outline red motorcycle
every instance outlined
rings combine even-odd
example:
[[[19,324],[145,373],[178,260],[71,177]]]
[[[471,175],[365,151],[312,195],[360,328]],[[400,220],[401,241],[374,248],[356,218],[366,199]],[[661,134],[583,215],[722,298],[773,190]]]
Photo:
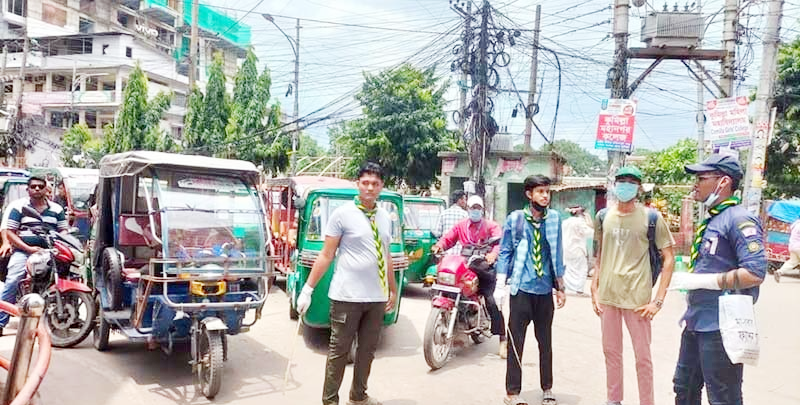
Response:
[[[461,255],[435,256],[438,261],[436,282],[431,286],[432,294],[432,307],[427,321],[423,339],[423,349],[425,360],[431,369],[435,370],[444,366],[448,360],[456,333],[469,335],[473,342],[479,344],[491,337],[491,320],[483,298],[478,292],[479,281],[476,271],[488,270],[490,266],[484,257],[500,239],[495,237],[482,244],[465,245],[462,249]]]
[[[84,261],[84,255],[81,242],[71,235],[57,233],[43,226],[42,219],[38,212],[27,206],[22,209],[24,215],[38,220],[40,224],[31,226],[31,231],[45,241],[45,248],[29,256],[26,262],[26,277],[20,281],[18,289],[18,298],[27,294],[34,293],[41,295],[45,300],[44,322],[51,338],[52,346],[64,348],[76,345],[85,339],[93,329],[96,315],[95,301],[88,286],[84,284],[79,275],[81,266]]]

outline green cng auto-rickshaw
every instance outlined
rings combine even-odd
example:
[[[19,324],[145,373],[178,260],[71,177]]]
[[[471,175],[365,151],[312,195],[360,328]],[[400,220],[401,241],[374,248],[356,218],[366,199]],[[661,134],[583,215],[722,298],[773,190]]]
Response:
[[[404,244],[409,263],[409,267],[406,276],[407,282],[422,282],[424,286],[429,286],[433,280],[433,276],[426,280],[426,276],[431,266],[435,266],[430,251],[431,246],[436,242],[436,238],[431,234],[440,214],[446,207],[445,201],[439,198],[414,196],[404,196]],[[435,267],[432,274],[435,278]]]
[[[292,263],[291,270],[287,275],[287,293],[290,299],[289,315],[291,319],[297,319],[299,315],[296,309],[296,300],[324,243],[324,232],[328,219],[336,208],[354,199],[359,194],[353,182],[334,178],[311,176],[298,176],[298,177],[267,180],[263,187],[267,190],[267,204],[271,218],[277,217],[288,224],[296,223],[294,231],[292,225],[281,227],[288,232],[296,232],[296,243],[286,246]],[[392,242],[390,247],[393,267],[398,288],[394,309],[384,315],[384,326],[396,323],[398,318],[403,285],[404,274],[408,267],[408,261],[405,255],[402,233],[403,215],[403,198],[399,193],[384,191],[379,196],[378,205],[387,210],[392,220]],[[314,328],[329,328],[330,324],[329,314],[330,304],[328,292],[335,265],[335,260],[314,289],[311,305],[302,320],[305,325]],[[273,238],[277,243],[282,238]]]

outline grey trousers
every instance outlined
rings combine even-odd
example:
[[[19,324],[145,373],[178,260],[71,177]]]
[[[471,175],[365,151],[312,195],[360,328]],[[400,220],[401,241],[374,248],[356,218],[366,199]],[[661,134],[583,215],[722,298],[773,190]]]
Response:
[[[325,372],[325,378],[322,401],[323,405],[339,405],[339,389],[341,385],[347,363],[347,359],[353,340],[357,337],[357,347],[354,365],[353,379],[349,396],[350,400],[359,401],[366,399],[367,382],[378,343],[379,335],[382,328],[385,302],[364,303],[345,302],[331,300],[330,312],[331,328],[331,334]]]

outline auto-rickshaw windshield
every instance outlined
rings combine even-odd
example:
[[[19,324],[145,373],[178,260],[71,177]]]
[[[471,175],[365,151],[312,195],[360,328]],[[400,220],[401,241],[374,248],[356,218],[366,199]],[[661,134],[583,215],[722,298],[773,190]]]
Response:
[[[328,197],[318,197],[313,203],[311,210],[311,217],[307,225],[306,239],[311,240],[323,240],[325,228],[328,220],[335,209],[348,202],[354,201],[351,199]],[[399,243],[402,239],[402,225],[399,218],[397,205],[391,201],[379,200],[378,205],[387,211],[392,221],[392,243]]]
[[[405,202],[404,207],[405,212],[404,217],[405,225],[406,229],[423,230],[432,230],[434,227],[442,210],[441,204],[429,203]]]
[[[73,206],[79,210],[87,210],[91,207],[88,206],[88,201],[94,192],[98,182],[98,177],[80,176],[82,177],[66,177],[64,180],[70,194]]]
[[[217,175],[172,173],[158,173],[158,209],[163,217],[161,221],[167,232],[161,232],[164,239],[165,256],[188,262],[199,259],[230,258],[238,259],[235,265],[244,268],[260,267],[260,260],[264,251],[264,232],[263,215],[255,191],[238,178]]]

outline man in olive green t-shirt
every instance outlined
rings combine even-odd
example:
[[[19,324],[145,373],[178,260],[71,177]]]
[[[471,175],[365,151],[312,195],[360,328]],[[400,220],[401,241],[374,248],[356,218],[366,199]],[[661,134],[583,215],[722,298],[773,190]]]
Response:
[[[595,270],[591,290],[594,311],[601,317],[603,347],[606,363],[608,405],[619,405],[623,399],[622,336],[623,318],[632,340],[636,363],[640,405],[654,405],[652,360],[650,351],[651,335],[651,321],[662,305],[671,278],[674,262],[672,237],[663,218],[656,213],[655,245],[663,255],[662,275],[655,299],[651,300],[653,283],[649,252],[648,227],[649,208],[636,204],[641,188],[642,174],[636,167],[622,167],[615,176],[614,194],[618,200],[617,205],[608,209],[600,225],[601,215],[597,216],[595,226],[595,240],[597,244]]]

